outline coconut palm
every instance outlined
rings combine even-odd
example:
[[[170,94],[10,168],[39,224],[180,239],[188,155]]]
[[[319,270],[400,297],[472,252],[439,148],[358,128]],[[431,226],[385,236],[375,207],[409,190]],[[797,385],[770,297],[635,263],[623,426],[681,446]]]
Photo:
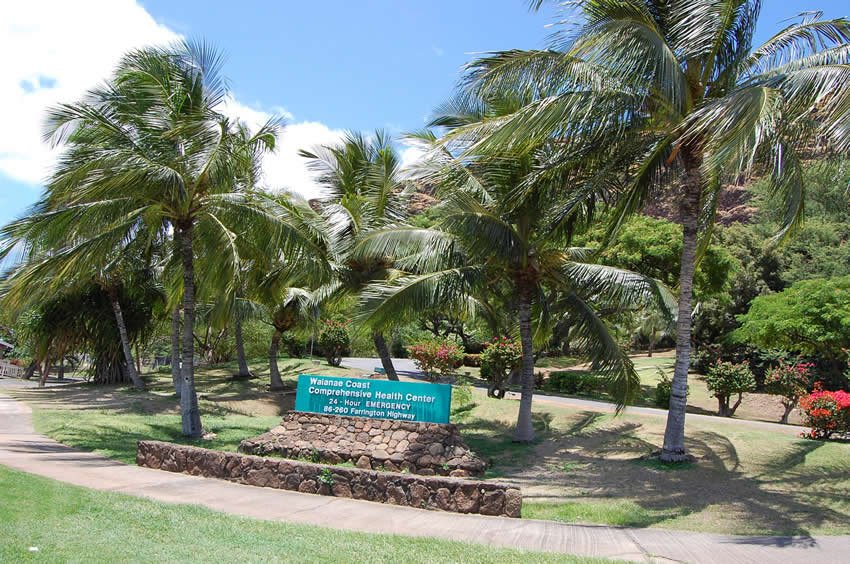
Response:
[[[196,293],[195,256],[220,254],[216,267],[200,272],[198,283],[223,288],[234,280],[239,263],[241,241],[248,237],[263,241],[269,250],[291,255],[316,246],[315,238],[292,220],[292,209],[273,196],[243,189],[239,181],[244,169],[244,153],[236,125],[219,112],[227,90],[219,72],[221,57],[207,45],[186,43],[168,48],[148,48],[131,52],[122,59],[111,82],[88,93],[82,101],[58,106],[49,112],[48,134],[55,144],[66,147],[47,186],[41,211],[53,215],[54,225],[64,224],[77,241],[79,261],[99,265],[108,254],[132,244],[144,249],[165,238],[174,239],[174,251],[182,276],[181,412],[183,434],[199,438],[202,429],[194,381],[194,329]],[[274,119],[255,132],[249,142],[260,150],[273,151],[278,124]],[[318,253],[303,252],[305,270],[325,268]]]
[[[569,247],[574,228],[592,216],[592,206],[585,207],[583,213],[564,217],[552,202],[561,185],[536,174],[548,157],[548,147],[519,154],[504,152],[494,156],[475,155],[457,159],[453,151],[441,148],[434,136],[426,132],[417,137],[431,146],[430,158],[420,166],[417,178],[435,186],[443,200],[439,221],[434,228],[394,227],[365,234],[357,245],[353,256],[393,258],[398,268],[409,273],[386,283],[374,282],[364,291],[364,309],[368,321],[378,327],[413,318],[434,307],[455,311],[483,309],[494,295],[512,295],[522,350],[521,375],[521,400],[514,440],[524,442],[534,440],[531,413],[534,384],[534,318],[538,318],[537,329],[549,327],[546,292],[562,292],[561,302],[575,318],[574,336],[585,343],[594,369],[608,381],[620,407],[624,406],[638,389],[639,381],[632,364],[595,311],[595,305],[602,302],[615,309],[661,297],[662,288],[653,281],[624,270],[583,262],[590,253],[585,249]],[[514,109],[519,100],[498,100],[487,103],[479,100],[459,99],[445,106],[432,124],[452,128],[497,117]],[[539,333],[537,341],[543,343],[548,336]]]
[[[337,279],[334,284],[338,294],[358,293],[367,283],[387,278],[389,265],[378,257],[353,259],[350,253],[359,240],[373,231],[401,221],[406,217],[399,175],[401,163],[389,137],[384,131],[376,131],[370,138],[360,133],[347,133],[341,143],[317,148],[311,151],[301,151],[301,155],[306,158],[311,169],[318,173],[318,181],[325,191],[320,203],[330,224],[336,253]],[[392,380],[398,380],[383,330],[372,330],[372,338],[387,377]]]
[[[827,148],[845,152],[850,146],[850,20],[826,20],[818,13],[808,13],[754,50],[751,43],[762,4],[759,0],[576,0],[559,3],[567,13],[561,21],[570,25],[554,36],[550,50],[496,52],[471,64],[465,85],[476,93],[532,92],[538,95],[511,115],[477,124],[455,134],[476,138],[475,152],[524,151],[545,139],[557,141],[557,150],[548,166],[573,168],[583,161],[600,172],[583,185],[592,192],[604,183],[618,184],[621,196],[609,236],[630,215],[661,190],[678,202],[683,234],[676,341],[677,355],[662,460],[686,460],[684,432],[692,316],[693,274],[700,250],[709,240],[718,195],[726,181],[749,172],[766,177],[785,210],[780,239],[799,226],[804,209],[802,163],[807,152]],[[534,0],[531,7],[538,10],[544,1]],[[610,157],[600,160],[599,151]]]

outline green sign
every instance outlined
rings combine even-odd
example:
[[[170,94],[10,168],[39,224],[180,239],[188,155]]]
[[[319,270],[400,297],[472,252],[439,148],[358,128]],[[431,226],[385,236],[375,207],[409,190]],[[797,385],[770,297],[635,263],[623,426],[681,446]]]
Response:
[[[402,420],[416,422],[448,423],[451,400],[451,386],[444,384],[415,383],[301,374],[298,380],[295,408],[297,411],[378,419]]]

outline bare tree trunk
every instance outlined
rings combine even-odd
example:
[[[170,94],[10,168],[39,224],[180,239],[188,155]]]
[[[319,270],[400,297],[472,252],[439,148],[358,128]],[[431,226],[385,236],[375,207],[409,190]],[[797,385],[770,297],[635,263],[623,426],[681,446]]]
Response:
[[[41,378],[40,376],[38,387],[45,387],[47,379],[48,379],[50,370],[50,359],[48,355],[44,360],[43,365],[41,372]]]
[[[653,356],[654,342],[652,338],[650,338],[649,340],[648,351],[648,355],[646,355],[650,358]]]
[[[685,416],[686,412],[692,324],[692,303],[698,232],[698,220],[701,184],[699,170],[697,168],[686,172],[682,206],[683,244],[680,269],[676,349],[676,359],[663,446],[660,459],[667,462],[682,462],[688,460],[684,442],[685,438]]]
[[[253,376],[249,369],[245,355],[244,345],[241,320],[238,313],[235,318],[235,326],[234,330],[235,334],[235,344],[239,371],[237,375],[238,378],[250,378]]]
[[[373,334],[373,341],[380,358],[382,366],[384,369],[388,380],[398,381],[399,379],[392,362],[390,352],[385,340],[383,333],[376,331]]]
[[[271,341],[269,351],[270,381],[270,390],[277,391],[284,389],[284,387],[278,367],[278,354],[282,332],[275,328]]]
[[[534,438],[534,432],[532,424],[532,407],[534,387],[534,377],[533,373],[534,365],[531,320],[531,300],[530,291],[525,288],[519,288],[519,320],[522,355],[520,376],[521,380],[521,397],[518,418],[513,440],[517,442],[531,442]]]
[[[797,403],[783,403],[784,411],[780,423],[784,424],[788,424],[789,419],[790,415],[793,411]]]
[[[65,353],[63,349],[59,355],[59,368],[57,376],[57,380],[64,380],[65,376]]]
[[[145,386],[138,373],[134,361],[123,315],[119,301],[115,295],[110,295],[111,301],[118,328],[122,349],[126,364],[127,375],[136,389],[144,389]]]
[[[137,373],[140,375],[142,371],[141,364],[141,355],[138,342],[137,342],[135,346],[135,357]]]
[[[34,360],[29,363],[26,369],[22,378],[26,380],[30,380],[34,374],[34,373],[37,368],[37,364],[35,360]]]
[[[182,419],[182,431],[183,435],[194,438],[201,438],[203,432],[194,380],[194,342],[193,338],[195,301],[194,292],[193,225],[189,224],[180,229],[180,237],[179,242],[183,271],[184,292],[183,297],[183,314],[184,324],[182,338],[182,363],[181,367],[182,387],[180,398],[180,403]]]
[[[180,345],[180,307],[175,307],[172,312],[171,355],[171,373],[173,386],[178,400],[181,396],[182,386],[180,363],[181,350]]]

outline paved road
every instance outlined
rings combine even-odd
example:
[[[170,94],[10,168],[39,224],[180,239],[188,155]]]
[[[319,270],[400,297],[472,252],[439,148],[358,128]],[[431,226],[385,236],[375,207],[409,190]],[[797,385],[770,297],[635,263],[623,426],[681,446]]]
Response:
[[[690,421],[704,421],[726,425],[744,426],[755,429],[775,431],[796,436],[807,429],[803,427],[760,421],[720,417],[693,413],[688,413],[686,418]],[[614,405],[608,402],[560,396],[548,395],[535,392],[534,403],[547,403],[592,411],[611,413],[615,411]],[[422,374],[411,359],[393,359],[393,363],[400,376],[419,380]],[[342,365],[351,368],[367,371],[372,371],[381,365],[378,358],[343,358]],[[663,409],[646,407],[631,406],[626,409],[626,413],[634,413],[662,417],[666,419],[667,411]],[[519,394],[514,392],[507,392],[506,399],[519,399]]]
[[[33,432],[30,407],[0,394],[0,464],[23,471],[97,490],[113,491],[170,503],[196,504],[227,513],[269,520],[299,523],[366,532],[442,538],[498,546],[646,562],[665,562],[783,564],[810,563],[829,564],[845,562],[850,551],[850,537],[744,537],[649,529],[633,529],[599,526],[570,525],[544,521],[453,514],[263,488],[125,465],[92,453],[75,450]]]

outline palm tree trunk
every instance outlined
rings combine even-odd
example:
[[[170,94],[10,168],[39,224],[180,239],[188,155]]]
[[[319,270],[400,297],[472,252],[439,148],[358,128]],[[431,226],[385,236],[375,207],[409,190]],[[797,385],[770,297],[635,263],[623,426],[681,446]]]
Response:
[[[389,349],[386,343],[383,333],[376,331],[373,334],[373,341],[380,358],[382,366],[384,369],[388,380],[397,381],[399,380],[398,376],[393,365]]]
[[[34,360],[29,363],[26,369],[22,378],[26,380],[30,380],[34,374],[34,373],[37,368],[37,364],[35,360]]]
[[[183,297],[183,314],[184,324],[182,338],[182,360],[181,368],[182,388],[180,396],[180,403],[182,419],[182,431],[183,435],[194,438],[200,438],[203,434],[194,379],[194,342],[193,338],[195,301],[194,292],[193,227],[191,223],[180,228],[180,248],[183,271],[184,292]]]
[[[181,352],[180,343],[180,307],[175,307],[172,312],[171,355],[171,371],[172,381],[176,396],[179,400],[181,396],[182,381],[181,383],[180,357]]]
[[[696,265],[698,222],[701,182],[698,167],[686,172],[682,204],[683,244],[680,269],[676,349],[676,359],[663,446],[660,459],[667,462],[680,462],[688,460],[685,448],[685,417],[687,402],[688,374],[690,362],[690,348],[691,344],[693,281]]]
[[[649,339],[648,350],[648,356],[650,359],[653,355],[654,344],[654,340],[651,338]]]
[[[513,440],[517,442],[531,442],[534,438],[534,432],[532,424],[532,408],[534,385],[534,377],[533,373],[534,365],[531,320],[531,292],[526,288],[520,288],[518,293],[519,299],[519,316],[520,334],[522,353],[520,379],[521,377],[521,397],[518,418]]]
[[[122,310],[116,295],[110,295],[113,310],[118,328],[123,353],[126,364],[126,369],[127,375],[136,389],[144,389],[145,386],[138,373],[134,361]]]
[[[245,355],[241,318],[237,315],[235,319],[235,340],[237,359],[239,370],[237,377],[242,378],[250,378],[252,375],[249,369]]]
[[[275,328],[271,341],[269,351],[270,381],[270,390],[274,391],[278,391],[284,388],[277,362],[282,332]]]

